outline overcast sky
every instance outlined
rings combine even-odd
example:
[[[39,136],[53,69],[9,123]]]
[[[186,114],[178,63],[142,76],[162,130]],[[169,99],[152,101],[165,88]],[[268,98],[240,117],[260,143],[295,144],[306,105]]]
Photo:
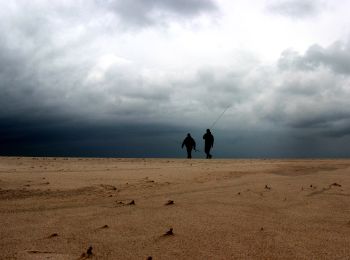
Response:
[[[202,150],[202,136],[224,110],[229,108],[212,129],[215,139],[214,157],[348,157],[350,153],[350,22],[348,15],[350,0],[334,1],[326,0],[66,0],[13,0],[0,2],[0,155],[120,156],[145,157],[177,157],[186,154],[179,148],[183,139],[190,131]],[[205,157],[202,151],[196,157]]]

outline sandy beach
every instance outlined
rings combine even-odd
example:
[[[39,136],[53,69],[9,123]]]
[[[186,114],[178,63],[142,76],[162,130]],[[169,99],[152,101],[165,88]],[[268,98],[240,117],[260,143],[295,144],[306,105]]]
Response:
[[[46,158],[16,157],[0,157],[0,259],[7,259],[296,259],[350,259],[350,160],[218,160],[142,159]]]

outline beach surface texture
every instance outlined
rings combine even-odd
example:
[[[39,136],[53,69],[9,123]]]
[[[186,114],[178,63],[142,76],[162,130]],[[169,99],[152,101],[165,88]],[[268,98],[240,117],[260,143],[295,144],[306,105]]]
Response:
[[[0,259],[236,259],[350,259],[350,160],[235,160],[125,159],[0,157]]]

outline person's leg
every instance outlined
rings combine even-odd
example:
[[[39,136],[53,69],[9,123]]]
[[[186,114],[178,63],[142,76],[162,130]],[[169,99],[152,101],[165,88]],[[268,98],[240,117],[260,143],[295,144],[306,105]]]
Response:
[[[188,154],[187,158],[190,159],[192,158],[191,154],[192,148],[187,148],[187,156]]]
[[[210,158],[209,149],[208,147],[205,147],[206,159],[209,159]]]

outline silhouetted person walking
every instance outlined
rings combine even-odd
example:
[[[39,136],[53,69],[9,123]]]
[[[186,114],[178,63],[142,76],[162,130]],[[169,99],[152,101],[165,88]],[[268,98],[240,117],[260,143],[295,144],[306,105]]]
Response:
[[[206,157],[207,159],[211,159],[212,157],[211,153],[210,155],[210,150],[213,146],[214,142],[214,138],[209,129],[207,129],[205,135],[204,133],[203,138],[205,141],[205,149]]]
[[[196,145],[195,140],[191,137],[190,133],[188,133],[186,138],[184,140],[182,144],[182,149],[185,145],[186,146],[187,152],[187,158],[190,159],[192,158],[191,151],[192,153],[192,149],[195,150],[196,150]]]

